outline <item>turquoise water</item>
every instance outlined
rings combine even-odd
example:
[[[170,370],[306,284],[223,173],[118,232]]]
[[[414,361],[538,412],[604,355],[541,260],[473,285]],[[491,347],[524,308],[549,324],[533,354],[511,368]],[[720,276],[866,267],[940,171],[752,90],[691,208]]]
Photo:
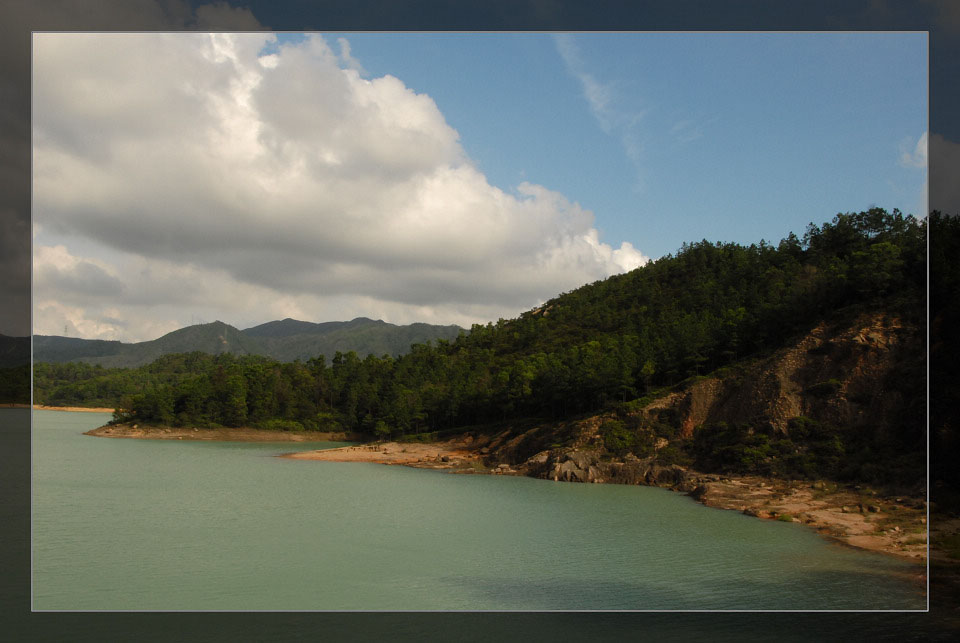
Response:
[[[706,508],[680,494],[656,488],[575,484],[500,476],[462,475],[384,465],[301,461],[270,457],[283,452],[338,446],[334,443],[228,443],[94,438],[81,433],[109,421],[107,414],[33,412],[33,608],[41,610],[410,610],[923,609],[925,605],[914,567],[895,559],[830,544],[802,526],[753,519],[734,512]]]

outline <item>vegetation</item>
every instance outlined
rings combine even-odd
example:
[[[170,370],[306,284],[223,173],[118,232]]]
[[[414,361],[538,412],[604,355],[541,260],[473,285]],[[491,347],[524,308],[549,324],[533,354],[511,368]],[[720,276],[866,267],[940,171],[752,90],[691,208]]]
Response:
[[[688,444],[657,449],[659,439],[675,440],[678,425],[669,414],[642,423],[627,412],[682,381],[723,368],[734,368],[740,359],[775,349],[787,339],[826,318],[874,310],[890,310],[921,325],[925,309],[927,226],[960,239],[956,223],[935,213],[924,221],[874,208],[862,213],[840,214],[821,226],[810,225],[801,239],[792,233],[778,244],[693,243],[642,268],[567,292],[516,318],[478,326],[454,339],[412,345],[410,352],[399,357],[340,352],[287,363],[256,355],[186,353],[166,356],[138,369],[107,369],[81,364],[37,364],[35,374],[36,397],[48,404],[117,405],[116,419],[177,426],[256,426],[286,430],[314,429],[359,431],[376,437],[398,437],[524,417],[563,419],[617,405],[622,414],[600,427],[606,449],[616,454],[650,455],[655,449],[664,459],[714,470],[817,477],[869,479],[915,466],[917,428],[904,433],[909,450],[893,439],[879,444],[803,417],[793,421],[789,438],[750,424],[702,426]],[[923,399],[903,418],[904,426],[923,417]],[[841,384],[833,380],[817,384],[815,393],[828,395]],[[960,279],[943,286],[956,290]]]
[[[694,465],[701,470],[731,473],[814,479],[822,477],[834,480],[897,484],[909,484],[921,478],[925,468],[925,456],[922,442],[911,444],[904,440],[890,440],[881,435],[838,428],[804,417],[789,420],[787,435],[776,432],[767,425],[755,427],[747,424],[728,426],[725,422],[697,428],[688,449],[694,459]]]

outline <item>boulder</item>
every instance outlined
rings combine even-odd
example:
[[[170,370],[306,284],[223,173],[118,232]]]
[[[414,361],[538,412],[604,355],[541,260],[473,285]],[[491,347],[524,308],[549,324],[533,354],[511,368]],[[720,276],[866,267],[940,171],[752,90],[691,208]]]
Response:
[[[550,451],[542,451],[530,457],[526,462],[528,465],[535,466],[540,466],[545,465],[548,461],[550,457]]]

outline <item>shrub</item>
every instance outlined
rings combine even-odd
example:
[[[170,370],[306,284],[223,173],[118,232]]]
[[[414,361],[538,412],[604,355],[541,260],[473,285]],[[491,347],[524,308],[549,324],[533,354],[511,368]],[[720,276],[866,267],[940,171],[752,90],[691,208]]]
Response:
[[[616,420],[607,420],[600,427],[600,434],[603,440],[604,446],[607,450],[619,457],[623,456],[627,453],[631,451],[636,442],[635,435],[627,429],[622,421]]]
[[[665,466],[676,465],[684,466],[692,464],[692,459],[681,449],[672,444],[660,449],[657,453],[656,458],[658,463]]]
[[[332,432],[341,431],[343,428],[341,424],[333,413],[327,412],[317,413],[315,423],[317,427],[317,430]]]
[[[374,429],[374,434],[377,439],[381,440],[385,439],[390,436],[392,432],[391,428],[382,419],[376,422]]]
[[[842,384],[838,379],[830,379],[826,381],[814,384],[807,388],[805,392],[808,394],[819,397],[825,397],[833,394],[841,388]]]
[[[264,422],[260,425],[260,428],[268,430],[285,431],[303,431],[304,429],[303,425],[299,422],[294,420],[278,419],[271,419]]]

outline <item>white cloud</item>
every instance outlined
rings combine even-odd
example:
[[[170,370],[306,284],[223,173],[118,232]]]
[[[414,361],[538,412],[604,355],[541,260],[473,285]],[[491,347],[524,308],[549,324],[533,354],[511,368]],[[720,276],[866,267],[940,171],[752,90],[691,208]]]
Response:
[[[359,75],[364,76],[368,74],[359,61],[352,57],[351,52],[351,48],[348,40],[342,37],[337,39],[338,45],[340,49],[339,59],[343,67],[357,71]]]
[[[564,34],[554,35],[554,42],[569,72],[580,82],[591,111],[603,131],[609,134],[612,130],[617,116],[612,107],[613,95],[613,89],[611,85],[602,83],[592,74],[588,72],[580,54],[579,48],[571,36]]]
[[[65,246],[36,246],[34,260],[34,333],[60,336],[67,324],[71,336],[128,341],[145,341],[198,320],[211,321],[219,319],[243,328],[274,319],[343,320],[363,316],[401,323],[459,324],[464,327],[515,314],[521,309],[504,305],[495,284],[483,282],[473,284],[471,302],[445,302],[429,297],[429,290],[444,284],[444,271],[418,273],[423,293],[398,301],[388,291],[404,282],[403,276],[384,284],[375,295],[330,291],[321,295],[283,292],[236,279],[227,271],[127,254],[112,254],[111,260],[73,255]],[[581,242],[562,247],[538,259],[542,266],[557,271],[556,286],[548,297],[571,287],[563,281],[569,278],[570,255],[587,264],[597,261],[597,255],[615,265],[631,265],[640,255],[627,243],[618,251],[598,242],[594,233]],[[513,274],[507,265],[496,274],[497,279],[514,283],[531,296],[529,308],[545,300],[534,291],[538,283],[522,274]],[[343,277],[361,281],[383,278],[383,274],[363,267],[342,270]]]
[[[925,131],[911,148],[911,141],[908,140],[901,143],[900,150],[901,154],[899,160],[901,166],[911,168],[917,168],[926,169],[928,160],[928,135]]]
[[[564,34],[554,35],[554,43],[570,74],[574,76],[580,83],[591,112],[600,127],[606,134],[617,136],[627,156],[636,169],[638,186],[643,184],[642,152],[643,148],[639,131],[639,125],[644,116],[644,112],[633,107],[624,108],[618,98],[614,84],[603,82],[590,72],[583,60],[579,48],[572,36]]]
[[[37,233],[36,289],[41,327],[56,326],[66,314],[55,303],[114,318],[183,320],[202,307],[205,320],[230,316],[254,323],[289,315],[319,321],[365,315],[402,323],[424,321],[467,324],[514,315],[560,292],[640,265],[647,260],[628,242],[616,248],[600,241],[590,212],[544,186],[523,183],[513,193],[491,185],[472,163],[434,101],[391,76],[365,79],[345,40],[336,53],[316,34],[297,44],[283,43],[262,54],[265,44],[278,45],[271,34],[37,34],[34,47],[34,204]],[[108,248],[116,262],[72,256],[67,248],[72,237]],[[147,339],[129,323],[126,329],[79,325],[125,339]]]

